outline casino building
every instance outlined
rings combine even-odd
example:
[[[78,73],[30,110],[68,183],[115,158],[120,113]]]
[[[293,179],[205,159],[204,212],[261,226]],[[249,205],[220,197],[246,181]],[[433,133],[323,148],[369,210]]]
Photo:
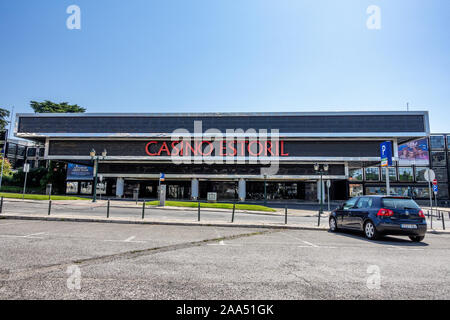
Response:
[[[428,112],[424,111],[408,112],[342,112],[286,113],[222,113],[86,114],[18,114],[16,118],[15,136],[45,144],[45,160],[66,162],[70,168],[87,166],[90,170],[84,170],[86,177],[68,174],[67,193],[92,194],[92,167],[94,162],[90,152],[94,149],[98,163],[98,173],[102,179],[97,191],[109,197],[131,197],[134,190],[138,190],[140,198],[156,198],[160,175],[164,173],[168,199],[206,199],[208,192],[216,192],[218,200],[261,200],[266,192],[268,200],[290,199],[314,201],[318,198],[320,175],[313,164],[328,165],[328,171],[323,174],[323,180],[331,180],[330,199],[341,200],[360,194],[374,194],[384,192],[384,170],[380,170],[380,142],[391,141],[393,147],[394,165],[389,172],[392,190],[397,194],[413,193],[418,198],[427,198],[427,185],[423,180],[423,170],[430,166],[428,145],[430,134]]]

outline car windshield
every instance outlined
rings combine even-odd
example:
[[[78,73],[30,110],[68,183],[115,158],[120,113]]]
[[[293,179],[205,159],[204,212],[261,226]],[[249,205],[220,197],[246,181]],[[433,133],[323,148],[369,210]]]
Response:
[[[383,207],[393,209],[418,209],[420,208],[414,200],[405,198],[384,198],[382,199]]]

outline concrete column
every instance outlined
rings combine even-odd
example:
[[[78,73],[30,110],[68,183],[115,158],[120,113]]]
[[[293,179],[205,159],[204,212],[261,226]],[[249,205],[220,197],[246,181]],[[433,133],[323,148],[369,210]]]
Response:
[[[120,177],[118,179],[117,177],[116,188],[116,197],[120,197],[119,198],[123,197],[124,193],[124,179]]]
[[[197,179],[192,179],[191,182],[191,199],[193,200],[197,200],[199,197],[199,180]]]
[[[320,204],[320,193],[322,190],[322,195],[324,203],[325,203],[326,198],[325,181],[326,180],[322,180],[322,185],[320,182],[320,178],[317,182],[317,199],[319,202]]]
[[[240,179],[238,183],[238,196],[240,201],[245,201],[246,195],[246,183],[245,179]]]

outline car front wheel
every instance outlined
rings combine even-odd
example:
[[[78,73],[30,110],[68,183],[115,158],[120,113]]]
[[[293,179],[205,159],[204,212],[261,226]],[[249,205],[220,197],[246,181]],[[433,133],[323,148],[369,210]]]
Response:
[[[370,221],[367,221],[364,226],[364,233],[367,239],[374,240],[378,238],[378,233],[376,229],[374,224]]]
[[[409,239],[410,237],[411,241],[416,242],[421,242],[424,238],[426,236],[410,236]]]
[[[336,219],[333,217],[331,217],[329,221],[329,227],[331,232],[336,232],[338,230],[337,225]]]

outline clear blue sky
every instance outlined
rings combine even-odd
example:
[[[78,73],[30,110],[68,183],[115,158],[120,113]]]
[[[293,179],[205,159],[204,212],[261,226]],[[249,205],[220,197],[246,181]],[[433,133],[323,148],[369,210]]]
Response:
[[[433,132],[449,131],[450,75],[450,0],[216,0],[83,0],[59,1],[0,0],[0,106],[7,108],[14,106],[16,112],[31,112],[29,100],[42,100],[75,103],[87,108],[88,112],[181,112],[383,110],[405,110],[408,101],[412,110],[430,110]],[[66,7],[76,3],[81,9],[81,30],[67,30],[66,25]],[[378,5],[381,9],[381,30],[369,30],[366,26],[368,5]]]

